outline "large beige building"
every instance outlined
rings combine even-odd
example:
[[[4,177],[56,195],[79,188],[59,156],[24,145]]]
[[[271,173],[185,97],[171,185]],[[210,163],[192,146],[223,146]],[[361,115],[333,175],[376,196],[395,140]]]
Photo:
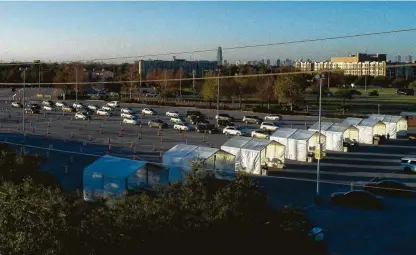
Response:
[[[372,55],[368,54],[358,53],[359,54],[342,57],[333,57],[329,63],[328,61],[322,62],[296,62],[294,66],[298,68],[302,71],[311,71],[334,70],[344,70],[344,75],[365,76],[386,76],[386,54],[378,54]]]

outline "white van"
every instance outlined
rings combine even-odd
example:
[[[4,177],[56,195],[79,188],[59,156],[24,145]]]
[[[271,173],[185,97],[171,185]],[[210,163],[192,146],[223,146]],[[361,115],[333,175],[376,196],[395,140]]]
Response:
[[[407,172],[416,172],[416,156],[411,156],[409,157],[403,157],[401,160],[401,164],[400,169],[401,169]]]

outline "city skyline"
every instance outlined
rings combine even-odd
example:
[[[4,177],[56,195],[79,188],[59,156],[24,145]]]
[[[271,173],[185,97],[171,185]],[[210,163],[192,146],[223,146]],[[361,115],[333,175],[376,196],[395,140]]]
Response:
[[[63,61],[86,60],[98,58],[115,58],[123,56],[135,56],[158,53],[213,49],[211,52],[177,55],[178,58],[190,60],[216,60],[216,48],[220,45],[223,49],[223,59],[231,63],[244,59],[270,59],[273,64],[277,55],[282,59],[310,59],[321,61],[335,55],[345,55],[365,51],[386,53],[391,60],[398,55],[404,56],[411,55],[416,39],[415,32],[327,41],[235,50],[226,50],[227,47],[308,39],[401,29],[402,28],[416,27],[415,15],[416,3],[409,2],[233,2],[38,2],[0,2],[3,19],[10,21],[5,24],[0,32],[1,60],[5,62],[14,59],[18,61],[30,61],[34,59],[45,61]],[[142,59],[171,59],[170,55]],[[376,9],[378,13],[369,19],[367,15]],[[163,15],[163,21],[154,18]],[[348,20],[355,20],[354,25],[349,24]],[[395,17],[400,13],[400,23]],[[138,59],[124,59],[131,62]]]

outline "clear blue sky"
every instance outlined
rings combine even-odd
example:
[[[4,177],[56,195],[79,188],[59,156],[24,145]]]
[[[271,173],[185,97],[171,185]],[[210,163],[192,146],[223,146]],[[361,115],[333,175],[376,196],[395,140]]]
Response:
[[[416,2],[0,2],[0,15],[3,21],[0,27],[0,59],[4,61],[17,60],[69,60],[141,55],[145,54],[194,50],[210,48],[285,41],[408,28],[416,28]],[[223,51],[224,58],[230,61],[285,58],[297,59],[302,57],[317,60],[325,59],[332,55],[348,54],[354,52],[387,53],[390,59],[395,55],[416,55],[416,31],[399,34],[330,41],[231,51]],[[189,59],[202,59],[215,60],[216,52],[178,56]]]

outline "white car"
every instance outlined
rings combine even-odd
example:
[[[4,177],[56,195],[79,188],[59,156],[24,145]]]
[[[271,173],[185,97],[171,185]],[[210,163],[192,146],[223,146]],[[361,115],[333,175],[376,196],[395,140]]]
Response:
[[[276,121],[275,123],[269,122],[263,122],[260,127],[260,129],[270,131],[276,131],[279,127],[279,125]]]
[[[75,102],[74,104],[73,102],[73,107],[76,109],[80,109],[84,107],[85,106],[81,103],[79,103]]]
[[[101,109],[107,111],[113,111],[114,109],[112,107],[105,105],[104,106],[103,105]]]
[[[238,127],[230,126],[232,127],[228,126],[223,129],[223,134],[228,135],[236,135],[240,136],[248,134],[247,133],[247,132],[243,130]]]
[[[146,93],[145,96],[148,97],[156,97],[157,95],[157,93],[149,92],[150,93]]]
[[[21,103],[19,102],[13,102],[12,101],[11,106],[17,108],[22,108],[23,107]]]
[[[282,120],[282,116],[280,115],[269,115],[267,116],[266,117],[265,115],[264,120],[274,121],[278,121]]]
[[[173,128],[176,130],[180,130],[187,131],[193,130],[193,126],[189,124],[185,123],[181,123],[183,124],[175,124]]]
[[[142,114],[147,115],[157,115],[157,112],[151,108],[145,108],[142,110]]]
[[[48,100],[43,101],[41,104],[47,106],[52,106],[53,104],[53,102]]]
[[[94,105],[88,105],[87,108],[91,110],[94,110],[95,111],[99,109],[98,106]]]
[[[416,157],[414,156],[407,156],[409,157],[404,157],[401,159],[401,163],[400,168],[401,169],[406,172],[416,172]]]
[[[166,116],[171,117],[179,117],[179,113],[175,111],[168,111],[167,113],[166,111]]]
[[[65,103],[63,102],[58,101],[54,104],[58,107],[62,107],[65,106]]]
[[[122,118],[136,118],[136,116],[132,113],[121,113],[120,116]]]
[[[85,120],[90,119],[90,116],[86,114],[81,112],[77,112],[75,115],[75,119],[80,119]]]
[[[121,111],[121,113],[128,113],[133,114],[133,111],[131,109],[127,108],[123,108],[119,111]]]
[[[124,118],[123,121],[123,123],[127,124],[131,124],[136,125],[140,124],[140,122],[137,118],[133,117],[127,117],[129,118]]]
[[[48,111],[54,111],[55,110],[52,106],[44,105],[43,108],[43,110]]]
[[[103,109],[100,109],[96,111],[96,114],[102,116],[111,116],[111,113],[110,112]]]
[[[119,107],[119,101],[110,101],[112,102],[108,102],[107,105],[114,108]]]

